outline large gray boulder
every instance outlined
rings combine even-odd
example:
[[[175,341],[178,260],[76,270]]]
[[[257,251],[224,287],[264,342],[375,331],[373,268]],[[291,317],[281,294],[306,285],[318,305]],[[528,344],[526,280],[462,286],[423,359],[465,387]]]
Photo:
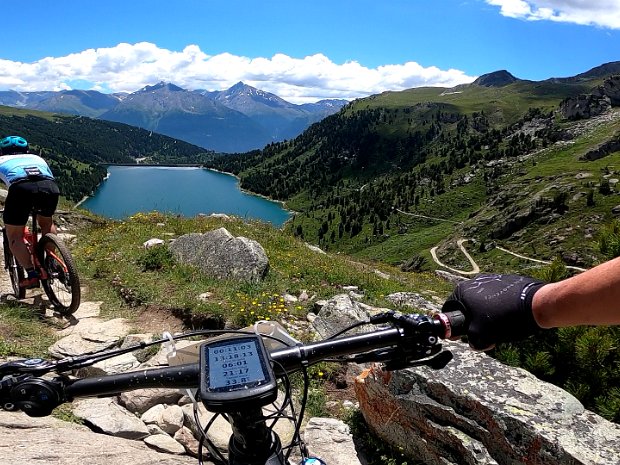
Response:
[[[443,370],[434,370],[424,367],[386,373],[374,368],[357,377],[355,387],[361,410],[366,420],[383,440],[400,448],[407,454],[428,465],[466,464],[471,465],[506,465],[529,464],[562,465],[620,465],[620,427],[585,409],[578,400],[558,387],[539,380],[524,370],[506,366],[486,355],[472,350],[460,343],[448,343],[455,357]]]
[[[203,234],[197,233],[191,233],[179,237],[169,246],[174,257],[180,262],[195,266],[209,275],[223,279],[231,278],[248,281],[257,281],[263,278],[267,272],[269,263],[263,247],[256,241],[243,237],[233,237],[224,227]]]
[[[368,309],[352,299],[348,294],[339,294],[331,298],[321,307],[317,317],[312,324],[314,329],[322,338],[326,338],[347,327],[360,321],[368,320],[370,314]],[[352,330],[351,334],[362,331],[360,330]]]

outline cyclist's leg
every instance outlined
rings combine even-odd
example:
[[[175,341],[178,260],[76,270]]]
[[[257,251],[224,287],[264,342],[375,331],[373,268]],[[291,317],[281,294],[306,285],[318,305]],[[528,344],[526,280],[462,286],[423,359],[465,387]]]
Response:
[[[41,229],[41,234],[42,236],[50,232],[56,234],[57,231],[52,217],[43,216],[39,214],[37,217],[37,221]]]
[[[10,249],[20,265],[26,269],[33,269],[33,264],[29,252],[23,241],[23,229],[26,224],[32,204],[32,192],[28,182],[21,182],[10,186],[5,203],[3,218],[5,225]]]
[[[6,230],[10,249],[20,265],[25,269],[33,268],[32,261],[28,250],[23,241],[23,233],[24,225],[13,225],[5,223]]]
[[[37,221],[41,229],[42,236],[50,232],[55,234],[57,232],[55,224],[53,222],[53,215],[57,207],[59,195],[59,190],[56,183],[52,180],[37,181],[38,190],[35,199],[35,208],[41,213],[37,215]]]

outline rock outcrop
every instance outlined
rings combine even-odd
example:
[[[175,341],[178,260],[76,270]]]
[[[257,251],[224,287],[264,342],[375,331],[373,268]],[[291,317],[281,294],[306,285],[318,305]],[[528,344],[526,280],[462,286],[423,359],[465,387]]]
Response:
[[[362,413],[373,430],[384,440],[427,465],[467,464],[474,465],[509,464],[582,465],[620,465],[620,427],[585,409],[578,400],[558,387],[539,380],[524,370],[505,366],[485,354],[472,351],[462,343],[448,343],[455,357],[443,370],[421,367],[386,373],[374,367],[357,378],[355,386]]]
[[[611,107],[620,105],[620,76],[616,75],[605,79],[602,85],[593,90],[591,94],[583,94],[573,97],[567,98],[560,103],[560,112],[565,119],[573,120],[590,118],[601,114]]]
[[[616,75],[605,79],[601,89],[602,94],[608,97],[612,106],[620,106],[620,75]]]
[[[564,118],[569,120],[586,119],[599,115],[611,107],[611,103],[607,98],[592,94],[582,94],[575,97],[571,97],[567,98],[560,103],[560,112]]]
[[[603,158],[613,153],[620,151],[620,136],[605,142],[595,149],[591,150],[584,155],[580,157],[580,160],[587,161],[591,161]]]
[[[38,464],[73,465],[80,463],[92,465],[128,464],[135,465],[196,465],[196,459],[188,456],[175,456],[154,451],[143,442],[100,434],[96,436],[89,428],[50,417],[44,418],[31,418],[20,412],[1,412],[0,417],[0,449],[2,453],[1,463],[6,464]]]

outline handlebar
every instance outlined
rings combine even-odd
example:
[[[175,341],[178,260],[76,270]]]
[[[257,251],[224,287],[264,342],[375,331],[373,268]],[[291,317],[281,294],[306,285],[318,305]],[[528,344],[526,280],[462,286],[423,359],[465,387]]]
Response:
[[[462,312],[440,313],[432,317],[416,314],[403,314],[391,311],[382,313],[370,318],[369,324],[391,323],[394,327],[378,329],[374,331],[294,346],[272,351],[269,356],[274,363],[274,371],[278,377],[298,370],[303,367],[336,357],[348,356],[337,360],[343,362],[383,362],[388,371],[423,364],[438,368],[445,366],[451,358],[448,351],[437,358],[442,349],[437,340],[453,337],[461,332],[465,319]],[[5,410],[14,410],[16,406],[32,416],[48,415],[58,404],[80,397],[111,395],[140,388],[197,388],[201,366],[196,363],[73,380],[65,377],[48,380],[39,377],[51,371],[64,372],[98,362],[102,357],[87,356],[85,360],[80,357],[52,362],[40,359],[20,360],[0,365],[0,404]],[[106,358],[143,348],[145,343],[125,349],[106,353]]]
[[[465,331],[466,320],[462,312],[441,313],[431,316],[388,311],[371,317],[365,324],[380,325],[372,331],[353,335],[328,338],[321,341],[295,345],[273,350],[268,354],[275,374],[278,379],[322,361],[355,362],[382,362],[388,371],[414,366],[425,365],[436,369],[444,367],[452,358],[450,351],[443,351],[439,340],[454,337]],[[104,397],[142,388],[199,388],[201,369],[200,363],[194,363],[79,379],[71,379],[63,373],[93,364],[101,360],[167,341],[163,339],[149,343],[143,343],[127,348],[106,351],[102,353],[64,359],[53,362],[40,359],[20,360],[0,364],[0,408],[7,410],[20,409],[30,416],[48,416],[56,406],[76,398],[98,396]],[[232,331],[203,331],[174,336],[175,339],[201,334],[222,334]],[[235,431],[234,419],[240,412],[227,412]],[[57,377],[42,376],[54,371]],[[262,335],[267,338],[278,339],[271,336]],[[244,334],[248,332],[235,331]]]

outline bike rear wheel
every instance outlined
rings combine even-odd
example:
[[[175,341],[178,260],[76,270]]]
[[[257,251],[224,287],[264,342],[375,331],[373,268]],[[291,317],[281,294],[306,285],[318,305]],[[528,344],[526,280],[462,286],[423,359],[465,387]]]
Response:
[[[8,239],[6,234],[6,230],[3,229],[3,244],[5,268],[9,274],[13,292],[16,298],[21,299],[25,298],[26,293],[26,289],[18,285],[21,279],[25,278],[25,273],[23,268],[17,261],[9,248]]]
[[[38,244],[39,260],[47,275],[47,279],[41,279],[42,286],[47,296],[57,312],[64,315],[69,315],[74,313],[79,308],[81,296],[80,284],[76,266],[68,249],[58,236],[51,233],[49,233],[42,237]]]

